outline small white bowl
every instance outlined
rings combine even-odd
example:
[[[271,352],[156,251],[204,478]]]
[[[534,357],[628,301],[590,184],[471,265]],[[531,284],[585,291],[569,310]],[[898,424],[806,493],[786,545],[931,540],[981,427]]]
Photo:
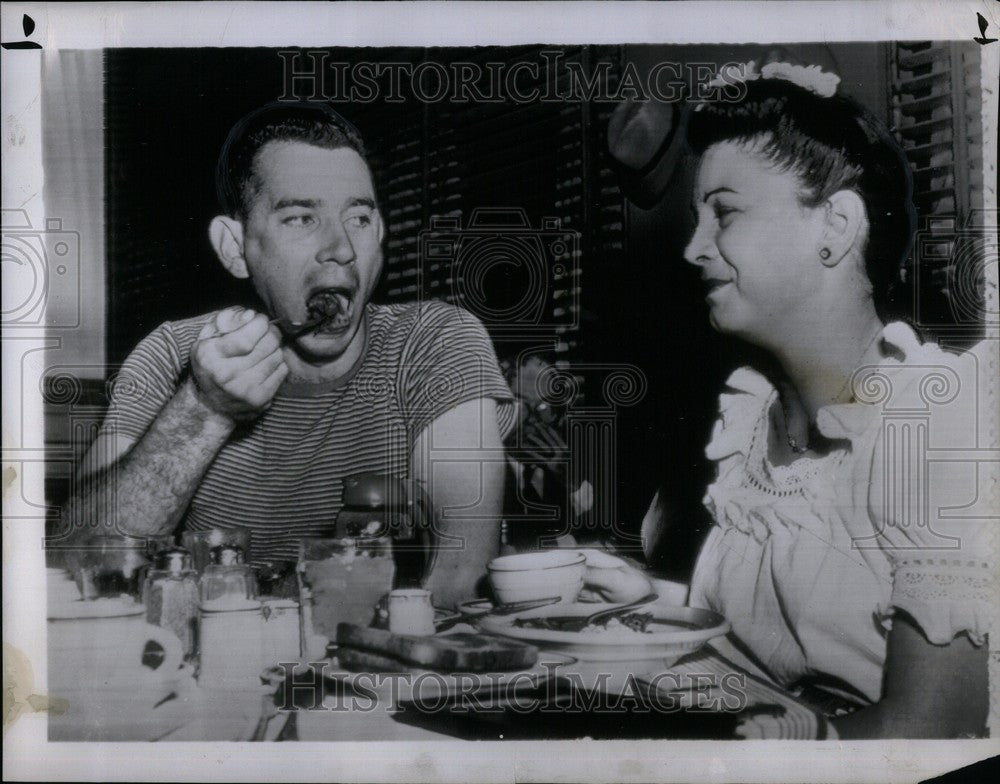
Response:
[[[566,550],[549,550],[502,556],[488,563],[489,578],[498,603],[507,604],[516,602],[537,600],[559,596],[562,603],[575,601],[583,586],[583,580],[586,569],[586,556],[578,551]]]

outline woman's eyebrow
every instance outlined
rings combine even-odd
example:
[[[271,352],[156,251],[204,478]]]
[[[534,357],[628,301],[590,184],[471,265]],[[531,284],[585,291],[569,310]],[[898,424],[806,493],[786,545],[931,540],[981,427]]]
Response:
[[[710,197],[721,192],[731,193],[735,194],[738,192],[728,187],[720,187],[708,192],[704,195],[702,201],[707,202]]]
[[[738,192],[733,189],[723,186],[708,192],[702,197],[701,203],[705,203],[714,195],[723,192],[737,194]],[[699,202],[696,196],[690,206],[691,210],[697,214]]]

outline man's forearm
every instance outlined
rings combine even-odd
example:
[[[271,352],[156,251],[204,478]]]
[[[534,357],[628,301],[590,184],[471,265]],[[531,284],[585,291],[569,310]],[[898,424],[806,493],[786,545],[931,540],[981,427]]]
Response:
[[[441,539],[427,584],[438,606],[451,607],[476,595],[478,582],[485,576],[487,563],[498,554],[501,506],[503,487],[503,463],[447,463],[438,467],[439,486],[434,496],[435,505],[443,514],[438,515],[437,528]]]
[[[444,542],[437,552],[432,571],[425,586],[433,593],[435,605],[450,608],[477,595],[480,581],[485,577],[487,563],[499,553],[499,518],[453,520],[439,525],[441,534],[454,536],[460,543]]]
[[[170,534],[179,522],[208,467],[235,427],[233,420],[212,411],[200,402],[192,381],[184,382],[145,434],[126,455],[109,467],[83,479],[80,491],[75,494],[67,508],[66,517],[71,537],[102,532],[146,536]]]

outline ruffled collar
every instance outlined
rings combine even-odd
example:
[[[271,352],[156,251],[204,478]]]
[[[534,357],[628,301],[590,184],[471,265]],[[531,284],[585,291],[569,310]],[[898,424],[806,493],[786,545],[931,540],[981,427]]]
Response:
[[[880,371],[898,367],[918,354],[930,351],[941,351],[935,346],[922,344],[913,329],[900,321],[885,325],[880,340],[904,357],[902,362],[887,352],[877,365],[865,367],[874,373],[869,377],[861,376],[855,379],[855,390],[861,392],[859,401],[823,406],[817,413],[817,426],[821,434],[830,439],[854,441],[867,432],[880,410],[879,406],[882,383],[878,378]],[[708,459],[720,460],[737,452],[745,452],[760,417],[766,415],[772,396],[777,393],[774,386],[763,374],[745,365],[735,370],[726,381],[726,389],[720,397],[720,417],[706,450]]]

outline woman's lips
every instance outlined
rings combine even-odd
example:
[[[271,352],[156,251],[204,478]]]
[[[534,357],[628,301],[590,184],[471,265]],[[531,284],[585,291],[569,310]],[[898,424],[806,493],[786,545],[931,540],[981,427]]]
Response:
[[[720,289],[733,282],[730,280],[712,279],[708,279],[704,281],[708,290],[705,298],[710,297]]]

